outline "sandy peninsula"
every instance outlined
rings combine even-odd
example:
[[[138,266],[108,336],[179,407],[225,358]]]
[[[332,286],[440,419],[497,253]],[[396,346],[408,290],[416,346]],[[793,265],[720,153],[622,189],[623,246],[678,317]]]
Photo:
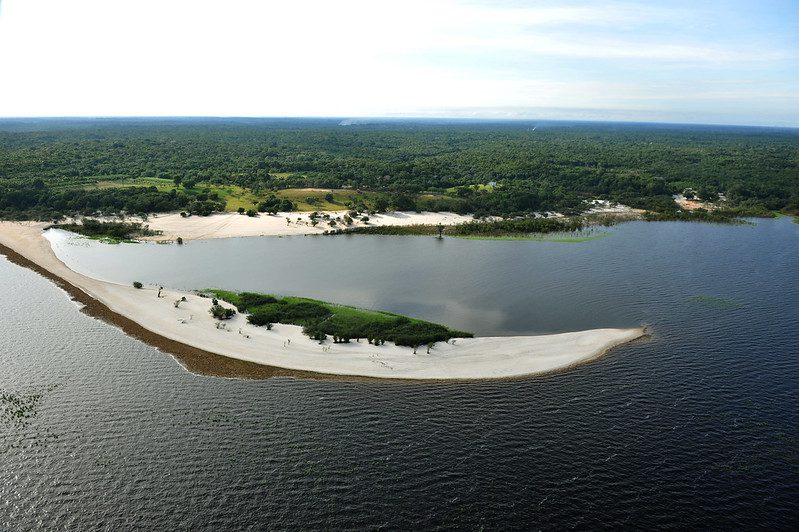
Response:
[[[109,320],[121,324],[126,331],[142,329],[152,334],[135,334],[168,351],[179,351],[181,346],[254,365],[283,368],[305,374],[322,374],[344,376],[419,380],[463,380],[519,377],[558,370],[596,358],[615,346],[637,339],[646,333],[642,328],[620,329],[600,329],[551,335],[465,338],[436,344],[429,354],[422,348],[415,355],[412,349],[387,343],[377,347],[364,341],[347,344],[318,343],[303,335],[299,326],[276,324],[271,331],[250,325],[241,313],[224,322],[216,321],[208,312],[210,301],[194,294],[165,289],[159,299],[157,287],[136,288],[98,280],[76,273],[57,258],[43,232],[47,224],[28,222],[0,222],[0,245],[32,263],[43,273],[83,293],[121,320]],[[175,303],[185,297],[185,302]]]

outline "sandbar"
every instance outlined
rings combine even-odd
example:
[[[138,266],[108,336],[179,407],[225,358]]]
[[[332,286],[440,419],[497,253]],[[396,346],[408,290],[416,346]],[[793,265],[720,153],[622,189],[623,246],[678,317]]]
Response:
[[[521,377],[560,370],[597,358],[612,348],[644,336],[644,328],[608,328],[546,335],[463,338],[435,344],[428,354],[426,348],[420,348],[415,355],[412,349],[387,343],[380,346],[371,345],[364,340],[347,344],[319,343],[303,335],[299,326],[277,324],[270,330],[248,324],[244,315],[238,313],[223,326],[208,313],[210,301],[193,293],[164,289],[161,298],[157,297],[158,287],[137,288],[95,279],[73,271],[57,258],[44,232],[48,224],[37,222],[0,222],[0,245],[36,265],[42,273],[80,291],[122,319],[109,321],[122,325],[125,331],[142,329],[153,334],[137,336],[167,351],[179,351],[181,346],[245,363],[250,368],[260,366],[290,370],[299,374],[415,380],[478,380]],[[186,301],[175,305],[184,296]]]

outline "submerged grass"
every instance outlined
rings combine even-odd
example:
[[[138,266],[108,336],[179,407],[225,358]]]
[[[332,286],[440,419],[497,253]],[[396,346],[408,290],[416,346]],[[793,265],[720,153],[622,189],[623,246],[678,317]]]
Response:
[[[689,298],[688,301],[695,304],[699,304],[711,308],[727,310],[745,308],[745,305],[741,302],[734,299],[703,295],[697,295]]]
[[[44,387],[38,387],[33,389],[26,393],[3,390],[0,389],[0,424],[22,427],[28,426],[33,418],[37,415],[37,407],[45,395],[55,389],[58,385],[51,385]]]
[[[495,236],[473,235],[452,235],[456,238],[471,240],[487,240],[510,241],[530,241],[547,242],[570,243],[580,243],[604,238],[611,235],[607,232],[603,232],[584,236],[580,236],[580,234],[568,233],[535,234],[525,235],[513,235]]]
[[[110,236],[96,236],[84,236],[91,240],[95,240],[105,244],[115,245],[118,244],[137,244],[141,242],[134,239],[118,238]]]

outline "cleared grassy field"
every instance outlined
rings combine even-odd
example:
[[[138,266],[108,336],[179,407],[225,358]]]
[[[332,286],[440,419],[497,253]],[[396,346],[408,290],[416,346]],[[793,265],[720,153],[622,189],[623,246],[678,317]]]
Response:
[[[297,210],[303,211],[346,210],[348,206],[363,203],[370,207],[379,194],[374,192],[336,189],[321,189],[308,188],[304,189],[283,189],[274,193],[279,197],[291,200],[296,206]]]
[[[251,209],[271,195],[290,200],[298,212],[329,211],[341,211],[364,205],[368,209],[374,208],[375,201],[381,193],[361,190],[310,188],[290,188],[274,191],[265,191],[258,194],[237,185],[219,185],[211,183],[201,182],[189,189],[181,185],[177,189],[194,197],[200,193],[215,194],[224,202],[226,211],[235,212],[240,208]],[[161,192],[168,192],[176,187],[172,180],[155,177],[141,177],[134,179],[108,179],[109,176],[98,176],[94,179],[86,178],[83,185],[85,189],[98,188],[150,187],[155,187]],[[453,199],[445,195],[426,193],[419,196],[419,200]]]
[[[485,184],[475,184],[473,185],[468,185],[467,187],[473,190],[478,191],[493,191],[494,187],[493,185]],[[456,193],[459,187],[451,187],[447,189],[447,193]]]
[[[161,190],[169,190],[174,188],[174,182],[170,179],[151,177],[146,177],[134,179],[128,179],[106,180],[102,179],[102,176],[98,176],[96,183],[86,188],[98,188],[102,189],[111,188],[136,187],[144,187],[155,186]]]
[[[176,187],[181,191],[191,195],[196,195],[201,193],[216,194],[221,200],[225,202],[227,211],[235,212],[240,208],[251,209],[270,195],[291,200],[296,206],[296,210],[305,212],[335,210],[347,210],[349,206],[364,203],[370,208],[379,193],[353,190],[307,188],[303,189],[287,189],[275,191],[268,191],[258,194],[236,185],[222,185],[206,183],[198,183],[195,187],[188,189],[182,186]],[[85,188],[101,188],[148,187],[154,186],[160,191],[168,191],[176,188],[172,180],[152,177],[116,180],[99,179],[95,182],[85,185]]]
[[[250,191],[236,185],[221,185],[206,183],[201,183],[189,189],[182,186],[176,187],[181,191],[190,195],[197,195],[201,193],[216,194],[221,200],[225,202],[227,211],[236,212],[241,206],[245,209],[252,209],[269,194],[255,195]],[[100,180],[88,187],[103,188],[146,187],[154,186],[160,191],[168,191],[176,188],[172,180],[152,177],[134,179],[116,180]]]
[[[274,192],[270,191],[258,194],[236,185],[221,185],[205,183],[201,183],[190,189],[179,185],[178,190],[191,195],[196,195],[201,193],[216,194],[221,200],[225,202],[227,211],[235,212],[240,208],[251,209],[272,194],[282,198],[290,199],[297,207],[298,211],[337,210],[347,209],[347,203],[372,202],[376,194],[372,193],[343,190],[305,189],[287,189]],[[99,180],[94,183],[86,185],[86,188],[96,188],[155,187],[160,191],[168,191],[176,188],[172,180],[152,177],[146,178],[115,180]],[[325,198],[328,194],[332,195],[332,201]]]
[[[340,211],[360,207],[373,210],[377,198],[383,194],[378,192],[347,189],[295,188],[275,190],[265,190],[256,194],[251,190],[235,185],[223,185],[204,182],[200,182],[190,189],[181,185],[177,187],[171,179],[152,177],[143,177],[132,179],[116,179],[112,176],[95,176],[82,178],[81,186],[86,189],[98,189],[136,187],[156,187],[161,193],[176,189],[192,196],[204,193],[211,195],[216,194],[220,200],[225,202],[225,211],[236,212],[239,208],[252,209],[271,195],[292,201],[299,212],[327,211]],[[418,200],[423,201],[444,200],[459,201],[451,196],[427,192],[419,195]],[[448,205],[439,204],[435,207],[447,209]]]

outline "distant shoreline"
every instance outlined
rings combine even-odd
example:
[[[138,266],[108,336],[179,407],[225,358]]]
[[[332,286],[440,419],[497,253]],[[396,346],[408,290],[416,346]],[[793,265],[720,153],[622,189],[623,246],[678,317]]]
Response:
[[[474,215],[443,212],[394,211],[353,217],[348,225],[344,220],[349,211],[318,211],[314,221],[309,212],[282,212],[272,215],[265,213],[252,217],[235,213],[216,213],[206,216],[184,216],[177,212],[170,213],[152,214],[145,219],[130,217],[129,221],[140,222],[161,234],[154,236],[145,236],[140,239],[155,241],[196,240],[259,236],[321,235],[333,232],[385,227],[402,227],[421,226],[434,229],[438,226],[447,227],[475,222]],[[644,211],[621,205],[613,205],[608,202],[600,202],[587,211],[586,215],[606,215],[623,219],[633,218],[638,219]],[[555,220],[568,220],[560,213],[544,213],[537,216],[544,221],[543,215]],[[120,221],[116,218],[99,217],[100,221]],[[502,220],[494,216],[488,220]]]
[[[85,307],[85,312],[121,328],[128,334],[174,355],[190,371],[205,375],[248,378],[269,378],[274,376],[368,378],[437,381],[476,380],[518,378],[560,370],[597,358],[616,346],[644,336],[644,329],[602,329],[552,335],[459,339],[453,344],[438,343],[427,355],[423,349],[415,356],[411,349],[388,344],[376,347],[365,342],[330,345],[327,349],[302,334],[300,327],[278,324],[270,331],[247,324],[243,315],[238,314],[221,329],[216,328],[216,321],[207,312],[210,303],[194,294],[165,289],[163,298],[156,298],[156,289],[140,289],[97,280],[76,273],[57,258],[42,231],[46,224],[2,222],[0,226],[0,251],[16,263],[32,269],[54,281]],[[187,302],[175,307],[174,302],[186,296]]]

